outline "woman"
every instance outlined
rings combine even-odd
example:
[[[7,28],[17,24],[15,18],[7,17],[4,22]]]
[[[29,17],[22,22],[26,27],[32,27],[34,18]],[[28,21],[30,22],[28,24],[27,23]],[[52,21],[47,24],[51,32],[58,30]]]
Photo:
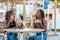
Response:
[[[6,29],[10,29],[8,28],[14,29],[18,28],[18,26],[15,20],[15,13],[11,10],[9,11],[7,11],[6,14],[4,24],[4,28]],[[12,32],[8,33],[8,40],[17,40],[17,33],[13,33]]]
[[[44,17],[44,11],[40,9],[41,10],[37,10],[36,15],[36,19],[39,20],[39,21],[31,23],[31,24],[35,26],[32,28],[44,29],[46,30],[44,31],[43,32],[43,40],[47,40],[47,36],[46,32],[47,28],[47,22]],[[28,39],[31,40],[41,40],[42,38],[41,33],[39,32],[37,32],[35,36],[32,36]]]

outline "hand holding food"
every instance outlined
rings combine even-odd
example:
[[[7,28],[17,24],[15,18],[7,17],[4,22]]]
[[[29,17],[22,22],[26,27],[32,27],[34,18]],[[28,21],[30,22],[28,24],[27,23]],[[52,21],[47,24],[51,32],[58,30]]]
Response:
[[[40,23],[40,20],[35,20],[35,23]]]

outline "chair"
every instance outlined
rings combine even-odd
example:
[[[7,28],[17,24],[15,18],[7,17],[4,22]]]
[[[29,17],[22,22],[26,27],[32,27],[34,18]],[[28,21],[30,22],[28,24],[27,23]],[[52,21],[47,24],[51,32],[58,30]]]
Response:
[[[4,40],[4,34],[2,29],[0,29],[0,40]]]
[[[4,34],[0,33],[0,40],[4,40]]]
[[[4,40],[4,33],[2,23],[0,21],[0,40]]]

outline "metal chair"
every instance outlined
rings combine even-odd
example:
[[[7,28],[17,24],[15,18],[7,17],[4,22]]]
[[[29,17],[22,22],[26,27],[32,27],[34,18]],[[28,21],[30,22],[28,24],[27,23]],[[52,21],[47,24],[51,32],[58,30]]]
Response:
[[[2,22],[0,22],[0,40],[4,40],[4,35],[3,26]]]
[[[0,34],[0,40],[4,40],[4,34]]]

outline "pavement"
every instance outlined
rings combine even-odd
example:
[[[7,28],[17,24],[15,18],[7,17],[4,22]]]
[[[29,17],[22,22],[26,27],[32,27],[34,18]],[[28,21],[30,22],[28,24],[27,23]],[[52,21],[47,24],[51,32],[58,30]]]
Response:
[[[60,32],[56,32],[57,35],[54,35],[48,36],[47,40],[60,40]],[[51,34],[53,33],[52,31]]]

